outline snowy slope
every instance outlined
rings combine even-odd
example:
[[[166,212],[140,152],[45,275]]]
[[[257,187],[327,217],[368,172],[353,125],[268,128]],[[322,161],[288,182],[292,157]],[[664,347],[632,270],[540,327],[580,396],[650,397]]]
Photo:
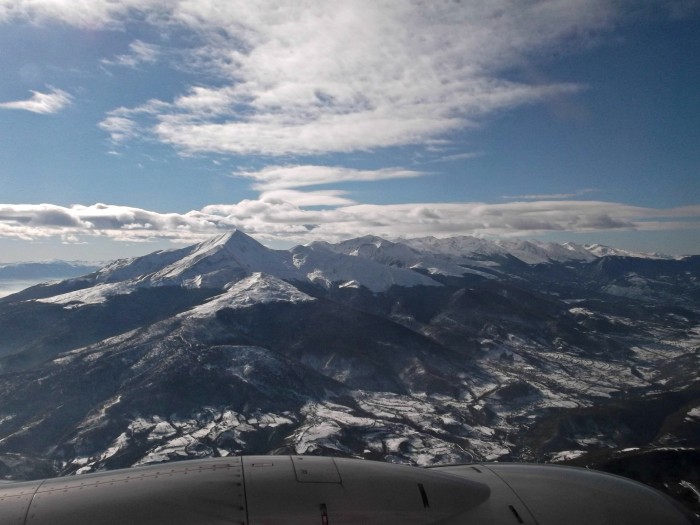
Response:
[[[231,285],[225,292],[187,312],[182,313],[181,317],[192,318],[210,317],[223,308],[244,308],[262,304],[277,302],[297,303],[316,300],[314,298],[302,292],[290,284],[275,277],[257,272]]]
[[[439,239],[434,237],[427,237],[401,240],[401,242],[418,251],[447,257],[451,260],[485,260],[508,256],[514,257],[527,264],[539,264],[557,262],[580,261],[585,262],[608,256],[619,256],[650,259],[675,259],[662,254],[632,252],[599,244],[593,244],[581,245],[573,242],[559,243],[530,240],[483,239],[470,236],[459,236]]]
[[[162,250],[153,252],[144,256],[119,259],[108,264],[97,271],[93,278],[96,283],[120,282],[132,279],[137,279],[158,270],[166,265],[178,260],[190,253],[194,249],[193,245],[188,247],[170,250]]]
[[[261,271],[285,278],[292,277],[294,273],[289,264],[287,252],[271,250],[240,231],[234,231],[214,237],[202,243],[182,249],[161,251],[141,257],[116,261],[100,270],[97,275],[97,282],[111,282],[135,279],[143,285],[173,285],[191,287],[221,287],[235,278],[240,278],[254,271]]]
[[[67,306],[78,307],[82,305],[99,304],[106,302],[110,296],[130,294],[139,287],[137,282],[132,280],[122,282],[97,284],[88,288],[42,298],[36,299],[37,302],[53,304],[58,304]]]
[[[551,242],[533,241],[523,241],[497,240],[496,243],[507,251],[510,255],[519,259],[527,264],[538,264],[554,262],[583,261],[590,261],[595,259],[596,257],[581,246],[573,243],[567,243],[563,245]]]
[[[314,243],[307,246],[298,246],[292,249],[293,262],[297,269],[310,281],[328,287],[335,283],[344,284],[353,282],[366,287],[373,292],[381,292],[395,285],[405,287],[420,286],[440,286],[438,282],[410,269],[391,266],[365,258],[336,252],[331,245],[324,243]]]
[[[489,278],[493,276],[474,270],[465,268],[446,260],[437,257],[430,253],[420,251],[402,242],[393,242],[374,236],[366,236],[360,238],[352,239],[335,244],[323,243],[314,243],[333,252],[370,260],[386,265],[417,270],[422,270],[430,274],[436,274],[448,276],[461,276],[467,273],[476,273]]]
[[[593,261],[597,256],[589,251],[583,246],[572,243],[559,244],[550,242],[515,240],[491,240],[467,236],[459,236],[442,239],[429,237],[410,239],[403,241],[409,246],[421,251],[440,255],[454,261],[471,262],[491,260],[511,256],[527,264],[538,264],[555,262],[578,261]]]
[[[447,238],[438,238],[430,236],[430,237],[415,238],[402,240],[402,242],[419,251],[459,259],[478,259],[495,257],[508,255],[508,251],[492,241],[471,236],[458,236]]]
[[[597,257],[614,256],[632,257],[636,258],[655,259],[675,259],[672,257],[657,253],[649,253],[633,252],[598,244],[583,245],[587,251]]]

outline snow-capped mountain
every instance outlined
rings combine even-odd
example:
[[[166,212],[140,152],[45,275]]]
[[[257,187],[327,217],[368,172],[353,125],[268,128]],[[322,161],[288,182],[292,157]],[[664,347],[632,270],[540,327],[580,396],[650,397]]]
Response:
[[[240,231],[235,231],[214,237],[204,242],[187,248],[157,252],[141,257],[118,260],[102,268],[92,276],[92,282],[97,283],[133,282],[137,287],[154,286],[180,286],[188,288],[218,288],[256,271],[277,275],[283,278],[295,278],[298,272],[291,264],[289,252],[269,249]]]
[[[42,477],[52,472],[72,473],[199,456],[277,452],[334,454],[425,464],[491,459],[615,463],[616,454],[647,458],[650,450],[679,449],[676,459],[700,446],[700,381],[698,377],[700,331],[700,256],[675,260],[603,255],[580,245],[493,241],[467,237],[389,241],[376,236],[272,251],[241,232],[232,232],[190,247],[116,261],[90,274],[28,289],[0,300],[0,476]],[[681,495],[693,476],[678,466],[678,478],[664,481]]]
[[[649,253],[633,252],[598,244],[583,245],[586,250],[597,257],[615,256],[626,257],[656,259],[678,259],[681,257],[672,257],[667,255],[656,253]]]
[[[441,239],[430,237],[406,239],[401,240],[405,245],[420,251],[460,260],[490,260],[496,258],[509,256],[531,265],[572,261],[592,261],[597,258],[612,256],[659,259],[674,259],[672,257],[656,253],[642,253],[629,251],[598,244],[582,245],[570,242],[561,244],[550,242],[520,240],[486,239],[466,236]]]
[[[593,261],[597,256],[583,246],[572,243],[559,244],[550,242],[514,240],[491,240],[466,236],[443,239],[438,239],[433,237],[419,238],[406,240],[407,245],[429,253],[438,253],[453,259],[464,260],[474,259],[479,260],[492,260],[496,258],[512,257],[528,264],[538,264],[556,262],[579,261]]]
[[[82,304],[96,304],[105,302],[109,297],[129,294],[139,289],[166,286],[205,289],[220,289],[254,273],[261,273],[289,281],[312,282],[328,287],[338,284],[356,282],[374,292],[384,291],[392,286],[439,286],[437,282],[410,270],[387,265],[363,258],[352,257],[330,249],[320,244],[296,248],[290,251],[269,249],[240,231],[233,231],[187,248],[155,252],[145,256],[114,261],[91,274],[54,284],[48,284],[33,288],[20,296],[44,302],[78,307]]]
[[[323,249],[337,253],[362,259],[371,260],[387,266],[403,268],[414,270],[422,270],[430,274],[438,274],[448,276],[461,276],[467,273],[474,273],[488,278],[491,276],[475,269],[453,263],[429,252],[421,251],[401,242],[393,242],[374,236],[366,236],[334,244],[319,242],[311,244],[311,248]]]
[[[386,264],[381,259],[375,259],[367,257],[359,257],[352,253],[347,254],[335,249],[324,243],[314,243],[308,246],[298,246],[291,250],[294,264],[305,278],[312,282],[320,284],[326,288],[330,288],[338,284],[356,283],[374,292],[386,291],[392,286],[410,287],[415,286],[439,286],[438,282],[400,265]]]

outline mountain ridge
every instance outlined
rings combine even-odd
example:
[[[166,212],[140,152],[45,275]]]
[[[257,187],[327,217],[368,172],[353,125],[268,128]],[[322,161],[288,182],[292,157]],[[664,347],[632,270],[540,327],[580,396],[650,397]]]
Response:
[[[610,450],[700,447],[700,381],[700,256],[675,260],[623,256],[583,257],[579,248],[554,247],[546,263],[531,263],[472,239],[441,240],[433,253],[420,240],[421,249],[374,236],[272,251],[239,231],[188,247],[116,261],[95,272],[58,283],[36,286],[0,300],[0,446],[0,470],[11,476],[46,475],[46,469],[65,474],[203,456],[276,453],[341,455],[425,465],[476,460],[583,461]],[[658,432],[638,433],[640,419],[653,408]],[[541,259],[545,245],[530,253]],[[616,424],[617,414],[625,414],[624,424]],[[674,490],[688,492],[677,479]],[[486,247],[475,257],[475,245]]]
[[[567,262],[592,262],[607,257],[627,257],[656,260],[684,260],[649,254],[636,254],[600,245],[557,244],[534,241],[494,241],[465,236],[440,239],[429,237],[392,241],[373,236],[366,236],[337,243],[317,242],[287,250],[271,250],[238,229],[189,247],[155,252],[144,256],[116,260],[100,268],[96,272],[59,284],[68,289],[64,302],[80,301],[79,290],[90,285],[103,284],[101,292],[91,294],[90,301],[103,301],[104,297],[144,287],[172,285],[199,288],[220,288],[233,281],[258,271],[291,281],[314,281],[327,287],[342,281],[347,285],[362,285],[375,292],[384,291],[391,286],[440,285],[440,281],[433,281],[432,276],[460,277],[466,274],[493,279],[508,259],[530,266]],[[56,287],[49,286],[35,287],[29,294],[34,299],[51,296]],[[416,275],[415,269],[425,275]]]

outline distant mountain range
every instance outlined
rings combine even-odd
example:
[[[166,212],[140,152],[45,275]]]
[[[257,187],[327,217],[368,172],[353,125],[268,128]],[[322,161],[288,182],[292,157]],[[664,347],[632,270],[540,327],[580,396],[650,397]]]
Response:
[[[98,269],[100,265],[92,263],[57,261],[43,262],[0,263],[0,298],[39,283],[52,280],[64,279],[82,275]]]
[[[8,263],[0,263],[0,280],[8,280],[63,279],[82,275],[98,269],[100,265],[95,263],[72,261],[48,261],[44,262],[30,262]]]
[[[476,460],[570,461],[631,475],[665,489],[692,506],[700,479],[696,468],[700,441],[700,256],[680,258],[630,254],[605,247],[518,241],[490,241],[469,237],[392,241],[367,236],[334,244],[319,242],[286,250],[270,250],[238,230],[194,246],[115,261],[91,273],[57,282],[37,285],[0,300],[0,475],[10,478],[42,477],[193,457],[267,453],[324,454],[362,457],[425,465]]]

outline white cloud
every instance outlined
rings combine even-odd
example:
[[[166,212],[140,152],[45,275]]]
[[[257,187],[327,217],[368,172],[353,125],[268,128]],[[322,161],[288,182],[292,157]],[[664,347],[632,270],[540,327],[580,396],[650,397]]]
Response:
[[[305,207],[326,206],[335,207],[356,204],[356,202],[345,197],[347,192],[339,190],[300,191],[288,189],[276,189],[260,193],[259,200],[267,202],[286,202],[292,204],[301,208]]]
[[[18,238],[27,240],[46,237],[57,236],[64,238],[74,238],[78,235],[97,236],[105,236],[120,240],[138,240],[156,237],[187,241],[191,239],[195,240],[215,230],[216,226],[197,214],[158,213],[126,206],[98,204],[89,206],[75,205],[68,207],[48,204],[30,205],[20,205],[8,204],[0,205],[0,236]]]
[[[492,0],[485,2],[442,0],[393,1],[389,0],[348,0],[338,3],[325,0],[252,2],[245,0],[0,0],[0,22],[23,20],[33,23],[61,22],[84,28],[124,28],[134,20],[154,26],[165,36],[189,34],[188,44],[200,43],[182,50],[185,67],[200,73],[199,83],[172,100],[149,103],[147,112],[136,108],[131,116],[108,114],[139,121],[140,136],[150,135],[187,153],[198,152],[279,155],[304,155],[365,150],[445,139],[448,133],[478,125],[486,115],[580,90],[585,86],[568,83],[528,83],[515,81],[505,74],[551,52],[573,50],[593,42],[639,6],[632,0],[556,0],[542,1]],[[155,46],[137,40],[130,45],[130,52],[107,62],[131,67],[155,62],[159,51]],[[687,0],[648,2],[676,16]],[[109,131],[113,123],[105,122],[102,127]],[[121,140],[137,135],[118,134]]]
[[[109,133],[112,141],[118,143],[142,136],[143,128],[136,119],[142,115],[152,115],[156,114],[167,105],[157,100],[151,100],[137,108],[130,108],[120,107],[110,111],[107,116],[97,125],[103,130]]]
[[[58,21],[78,27],[91,29],[106,27],[119,27],[123,19],[131,12],[139,11],[146,12],[150,10],[155,11],[164,9],[167,2],[160,0],[0,0],[0,22],[9,21],[25,21],[36,24],[47,23]]]
[[[167,17],[162,11],[157,19],[195,31],[205,44],[189,53],[187,66],[198,68],[204,80],[216,76],[215,84],[194,86],[173,101],[163,101],[154,111],[135,108],[130,118],[142,120],[140,128],[186,153],[201,152],[278,155],[305,155],[366,150],[392,146],[425,143],[479,123],[485,115],[579,90],[583,87],[569,83],[527,84],[506,79],[501,73],[556,45],[587,40],[590,34],[608,29],[616,18],[612,3],[601,0],[517,4],[504,0],[480,4],[445,1],[403,2],[352,0],[340,4],[325,1],[252,3],[239,0],[183,0],[168,3]]]
[[[341,167],[310,165],[295,165],[291,166],[269,166],[257,171],[238,171],[234,175],[255,180],[252,188],[260,190],[270,190],[321,185],[343,182],[358,181],[374,181],[404,178],[414,178],[426,175],[426,173],[402,168],[386,168],[375,170],[363,170]]]
[[[99,204],[90,206],[22,205],[0,205],[0,236],[29,240],[48,237],[59,237],[63,239],[82,239],[89,235],[127,241],[142,241],[152,239],[169,239],[176,242],[195,242],[220,231],[238,228],[264,241],[307,242],[314,240],[337,240],[369,234],[391,237],[407,237],[427,235],[444,236],[469,234],[509,236],[531,236],[553,231],[574,233],[619,230],[700,230],[700,205],[663,209],[637,207],[602,201],[558,201],[518,202],[499,204],[473,203],[427,203],[384,205],[350,204],[324,209],[309,209],[302,206],[324,206],[341,196],[333,192],[311,192],[307,195],[291,190],[276,190],[255,200],[244,200],[235,204],[212,205],[186,213],[160,213],[131,207]]]
[[[48,93],[43,93],[36,91],[31,91],[32,95],[30,99],[0,103],[0,109],[8,109],[23,110],[41,114],[51,114],[56,113],[63,109],[72,103],[72,97],[65,91],[48,86],[52,90]]]
[[[112,141],[118,143],[133,138],[137,136],[137,125],[135,121],[125,117],[113,116],[109,116],[99,123],[100,128],[109,133]]]
[[[431,160],[431,162],[452,162],[460,160],[466,160],[480,157],[484,155],[484,152],[466,152],[462,153],[447,155]]]

